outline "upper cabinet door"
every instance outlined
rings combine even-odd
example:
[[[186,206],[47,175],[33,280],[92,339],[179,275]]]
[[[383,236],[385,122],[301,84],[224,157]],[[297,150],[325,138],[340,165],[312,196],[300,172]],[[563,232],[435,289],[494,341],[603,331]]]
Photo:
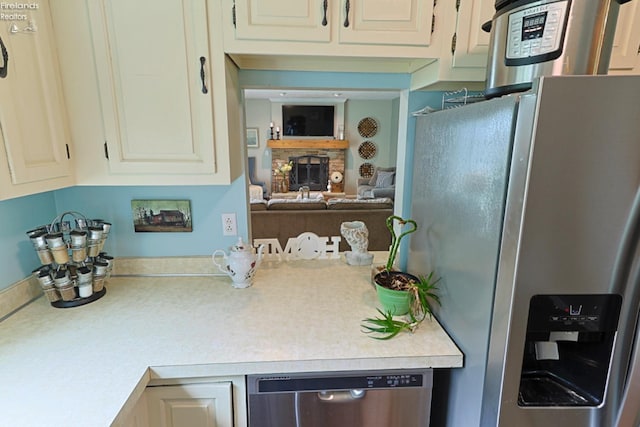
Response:
[[[630,70],[634,68],[640,49],[640,2],[636,1],[630,1],[620,6],[620,7],[610,64],[610,70]]]
[[[339,0],[341,9],[339,27],[339,40],[342,43],[419,46],[430,46],[432,42],[433,0]],[[334,0],[337,4],[338,0]]]
[[[458,4],[458,16],[455,37],[452,41],[453,59],[453,67],[485,67],[487,63],[490,35],[481,28],[484,23],[491,20],[495,12],[495,0],[460,0]]]
[[[73,181],[72,166],[67,154],[69,138],[61,85],[48,1],[38,1],[38,9],[21,12],[29,19],[15,22],[4,21],[0,27],[1,48],[0,65],[7,73],[0,81],[0,140],[3,144],[0,160],[1,178],[0,198],[19,196],[71,185]]]
[[[215,173],[213,109],[211,53],[209,42],[206,0],[121,0],[95,1],[88,1],[96,66],[110,168],[110,173],[147,174],[211,174]]]
[[[238,0],[234,1],[235,33],[237,39],[254,40],[272,40],[285,41],[330,42],[331,33],[329,4],[335,0]]]

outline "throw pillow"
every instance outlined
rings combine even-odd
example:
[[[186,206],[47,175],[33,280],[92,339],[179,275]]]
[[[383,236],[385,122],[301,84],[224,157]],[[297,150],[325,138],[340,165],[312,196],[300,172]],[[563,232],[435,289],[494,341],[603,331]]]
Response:
[[[379,171],[375,185],[376,188],[387,188],[392,186],[395,173],[396,172],[389,172]]]
[[[389,167],[385,168],[381,167],[376,167],[374,173],[370,179],[369,181],[369,185],[371,186],[375,186],[377,181],[378,174],[380,171],[387,172],[395,172],[396,168],[394,167]]]

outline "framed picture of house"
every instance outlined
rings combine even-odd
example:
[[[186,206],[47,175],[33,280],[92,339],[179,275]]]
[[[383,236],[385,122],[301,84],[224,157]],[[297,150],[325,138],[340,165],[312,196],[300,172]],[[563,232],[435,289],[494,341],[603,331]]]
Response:
[[[246,137],[247,147],[250,148],[258,148],[259,146],[259,141],[258,128],[247,128],[246,131]]]
[[[132,200],[131,203],[133,222],[135,232],[192,232],[192,222],[190,200]]]

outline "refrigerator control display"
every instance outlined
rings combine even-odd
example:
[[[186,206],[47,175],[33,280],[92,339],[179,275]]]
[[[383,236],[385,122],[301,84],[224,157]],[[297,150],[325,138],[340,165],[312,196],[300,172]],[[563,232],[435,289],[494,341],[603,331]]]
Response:
[[[562,53],[562,45],[568,11],[568,1],[560,1],[552,3],[523,9],[514,12],[509,15],[509,29],[506,46],[506,65],[523,65],[556,59]]]

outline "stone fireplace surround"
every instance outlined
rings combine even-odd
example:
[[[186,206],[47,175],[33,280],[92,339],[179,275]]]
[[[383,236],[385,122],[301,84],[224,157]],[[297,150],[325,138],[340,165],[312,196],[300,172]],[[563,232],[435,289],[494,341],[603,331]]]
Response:
[[[272,148],[272,170],[276,169],[278,166],[289,162],[289,157],[310,156],[325,156],[329,158],[328,175],[329,176],[336,171],[341,172],[344,177],[345,171],[345,149],[319,149],[297,148]],[[320,190],[325,192],[327,188],[326,182]],[[297,191],[297,187],[295,190],[291,189],[289,191]]]

